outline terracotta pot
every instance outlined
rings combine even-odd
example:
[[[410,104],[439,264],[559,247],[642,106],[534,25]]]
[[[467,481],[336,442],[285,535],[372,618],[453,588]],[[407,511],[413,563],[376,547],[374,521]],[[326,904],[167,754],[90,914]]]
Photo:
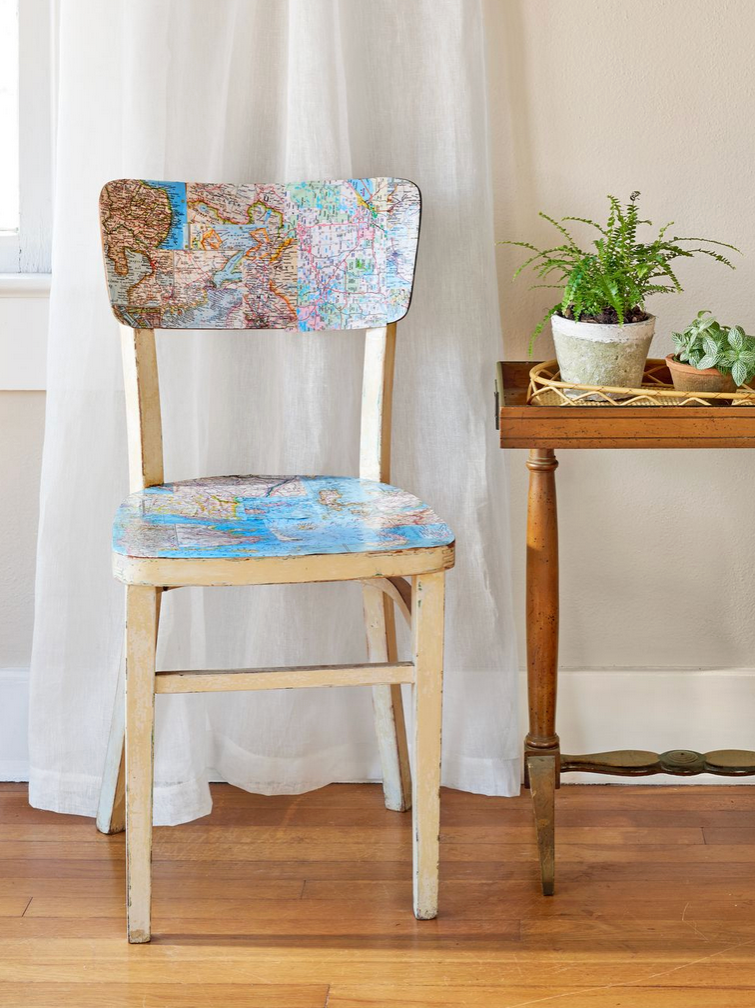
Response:
[[[723,374],[716,368],[699,370],[692,366],[675,360],[673,354],[668,354],[665,359],[672,377],[674,388],[679,391],[686,392],[736,392],[736,386],[732,376]]]
[[[562,381],[587,385],[637,388],[641,385],[648,352],[654,331],[655,317],[651,316],[641,322],[620,325],[575,321],[554,314],[551,319],[553,337]]]

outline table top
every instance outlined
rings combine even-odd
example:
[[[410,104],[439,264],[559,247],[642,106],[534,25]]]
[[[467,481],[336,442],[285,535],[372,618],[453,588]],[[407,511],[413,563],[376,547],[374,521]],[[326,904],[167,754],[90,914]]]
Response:
[[[535,362],[523,361],[504,361],[498,367],[496,410],[501,448],[755,448],[755,408],[724,406],[549,406],[527,405],[529,373]]]

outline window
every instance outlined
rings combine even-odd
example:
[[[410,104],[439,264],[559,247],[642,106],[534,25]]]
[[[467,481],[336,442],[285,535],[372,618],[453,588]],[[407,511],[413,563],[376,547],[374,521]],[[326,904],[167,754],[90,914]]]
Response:
[[[0,0],[0,390],[32,390],[45,388],[45,373],[50,257],[53,130],[53,0]]]
[[[52,166],[52,21],[50,0],[0,0],[0,273],[47,273],[50,265]]]
[[[18,13],[16,0],[0,0],[0,136],[2,140],[0,147],[0,241],[2,245],[1,261],[18,256],[19,202],[19,148],[18,109]]]

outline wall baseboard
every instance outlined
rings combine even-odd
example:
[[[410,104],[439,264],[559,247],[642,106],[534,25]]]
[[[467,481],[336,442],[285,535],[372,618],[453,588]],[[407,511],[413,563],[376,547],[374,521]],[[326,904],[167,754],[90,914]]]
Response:
[[[46,356],[48,327],[50,274],[1,274],[0,279],[0,379],[2,390],[44,390],[46,386]]]
[[[728,748],[755,749],[755,741],[751,713],[755,699],[755,668],[564,668],[560,669],[557,726],[563,752],[581,754],[621,749],[643,749],[660,752],[675,749],[691,749],[702,752]],[[567,783],[719,784],[734,783],[755,783],[755,778],[727,778],[705,775],[694,777],[672,777],[665,775],[639,778],[617,777],[571,772],[562,779]],[[527,721],[526,673],[522,673],[520,697],[520,717],[524,735]]]
[[[558,730],[564,752],[581,753],[630,748],[663,751],[681,747],[702,751],[738,747],[755,749],[755,740],[751,713],[755,696],[755,668],[665,668],[615,668],[561,669],[559,680]],[[0,668],[0,781],[28,781],[27,724],[28,720],[28,668]],[[692,778],[648,777],[638,781],[649,784],[694,783],[755,783],[755,778],[728,779],[706,775]],[[574,783],[637,783],[638,779],[600,776],[592,774],[569,774],[563,781]],[[523,672],[520,698],[522,738],[526,729],[526,680]]]
[[[28,727],[28,706],[29,684],[28,668],[0,668],[0,781],[27,781],[29,776],[28,749],[27,743]]]

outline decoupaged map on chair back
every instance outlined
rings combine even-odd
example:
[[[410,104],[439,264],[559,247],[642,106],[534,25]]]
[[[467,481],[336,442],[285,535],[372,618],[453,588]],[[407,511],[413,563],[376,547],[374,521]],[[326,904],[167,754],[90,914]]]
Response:
[[[100,216],[110,300],[117,319],[135,329],[274,329],[308,331],[366,329],[394,322],[406,315],[411,297],[420,219],[420,192],[413,182],[392,177],[279,184],[250,184],[194,183],[124,179],[108,182],[100,195]]]

